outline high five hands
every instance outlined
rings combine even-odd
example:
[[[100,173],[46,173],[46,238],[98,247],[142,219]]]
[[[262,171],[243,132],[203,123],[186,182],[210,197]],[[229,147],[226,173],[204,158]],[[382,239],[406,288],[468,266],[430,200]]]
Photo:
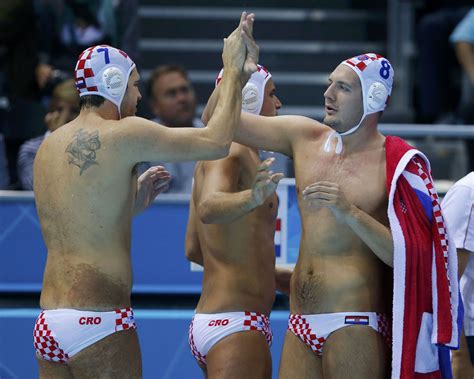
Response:
[[[233,68],[243,72],[244,73],[249,76],[258,69],[257,65],[259,57],[259,48],[253,37],[253,27],[255,16],[253,13],[249,14],[243,11],[238,27],[226,38],[224,38],[224,47],[222,57],[224,65],[224,68]]]

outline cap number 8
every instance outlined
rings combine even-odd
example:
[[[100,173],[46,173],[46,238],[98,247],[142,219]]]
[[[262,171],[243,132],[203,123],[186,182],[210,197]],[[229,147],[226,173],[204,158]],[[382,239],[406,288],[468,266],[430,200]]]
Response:
[[[388,61],[386,60],[382,60],[381,63],[382,67],[379,72],[381,77],[384,79],[388,79],[390,75],[390,69],[391,67]]]

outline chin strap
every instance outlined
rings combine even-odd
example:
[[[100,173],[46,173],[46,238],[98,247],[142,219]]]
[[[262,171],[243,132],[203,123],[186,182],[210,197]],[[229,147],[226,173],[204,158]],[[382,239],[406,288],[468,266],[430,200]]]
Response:
[[[332,148],[332,139],[335,138],[337,139],[336,148],[335,150],[336,154],[341,154],[341,153],[343,149],[342,135],[335,131],[332,131],[326,140],[324,147],[324,151],[327,152],[331,152]]]
[[[332,150],[332,142],[333,138],[336,138],[337,140],[335,151],[336,154],[341,154],[343,150],[343,143],[342,136],[346,136],[352,134],[357,131],[365,117],[365,112],[362,117],[360,122],[355,126],[347,131],[343,132],[344,133],[339,133],[335,130],[330,133],[326,140],[324,147],[324,151],[327,152],[331,152]]]

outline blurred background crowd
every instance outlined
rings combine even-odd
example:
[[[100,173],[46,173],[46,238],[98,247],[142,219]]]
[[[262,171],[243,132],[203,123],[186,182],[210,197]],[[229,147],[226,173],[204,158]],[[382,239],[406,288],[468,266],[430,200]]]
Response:
[[[367,0],[222,1],[96,0],[1,0],[0,5],[0,190],[32,190],[32,173],[35,154],[44,138],[76,116],[80,109],[73,78],[74,66],[80,52],[91,45],[110,44],[127,52],[137,64],[141,75],[142,100],[137,114],[170,127],[201,127],[200,114],[214,86],[215,78],[221,67],[222,38],[232,30],[242,9],[256,12],[255,36],[261,48],[260,62],[271,71],[282,106],[279,114],[301,114],[321,120],[324,114],[323,95],[329,73],[342,59],[365,52],[377,52],[388,57],[395,69],[395,85],[390,104],[382,119],[382,123],[449,125],[474,124],[474,9],[471,1],[459,0],[392,0],[375,2]],[[474,168],[474,139],[445,138],[440,140],[427,135],[414,141],[431,159],[435,178],[456,181]],[[190,193],[194,162],[166,165],[173,177],[169,192]],[[291,160],[280,160],[278,168],[291,178],[293,172]]]

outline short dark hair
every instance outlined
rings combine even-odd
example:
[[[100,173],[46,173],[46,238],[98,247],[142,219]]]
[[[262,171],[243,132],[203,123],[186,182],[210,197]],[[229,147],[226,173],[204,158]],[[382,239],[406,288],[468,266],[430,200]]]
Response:
[[[149,98],[153,98],[153,87],[155,82],[159,80],[160,77],[164,75],[169,73],[176,72],[180,74],[189,82],[188,74],[185,68],[179,65],[160,65],[155,68],[152,72],[150,78],[148,82],[147,90],[147,94]]]
[[[80,103],[79,101],[80,109],[94,107],[99,107],[105,102],[105,98],[101,96],[97,95],[87,95],[80,97]]]

